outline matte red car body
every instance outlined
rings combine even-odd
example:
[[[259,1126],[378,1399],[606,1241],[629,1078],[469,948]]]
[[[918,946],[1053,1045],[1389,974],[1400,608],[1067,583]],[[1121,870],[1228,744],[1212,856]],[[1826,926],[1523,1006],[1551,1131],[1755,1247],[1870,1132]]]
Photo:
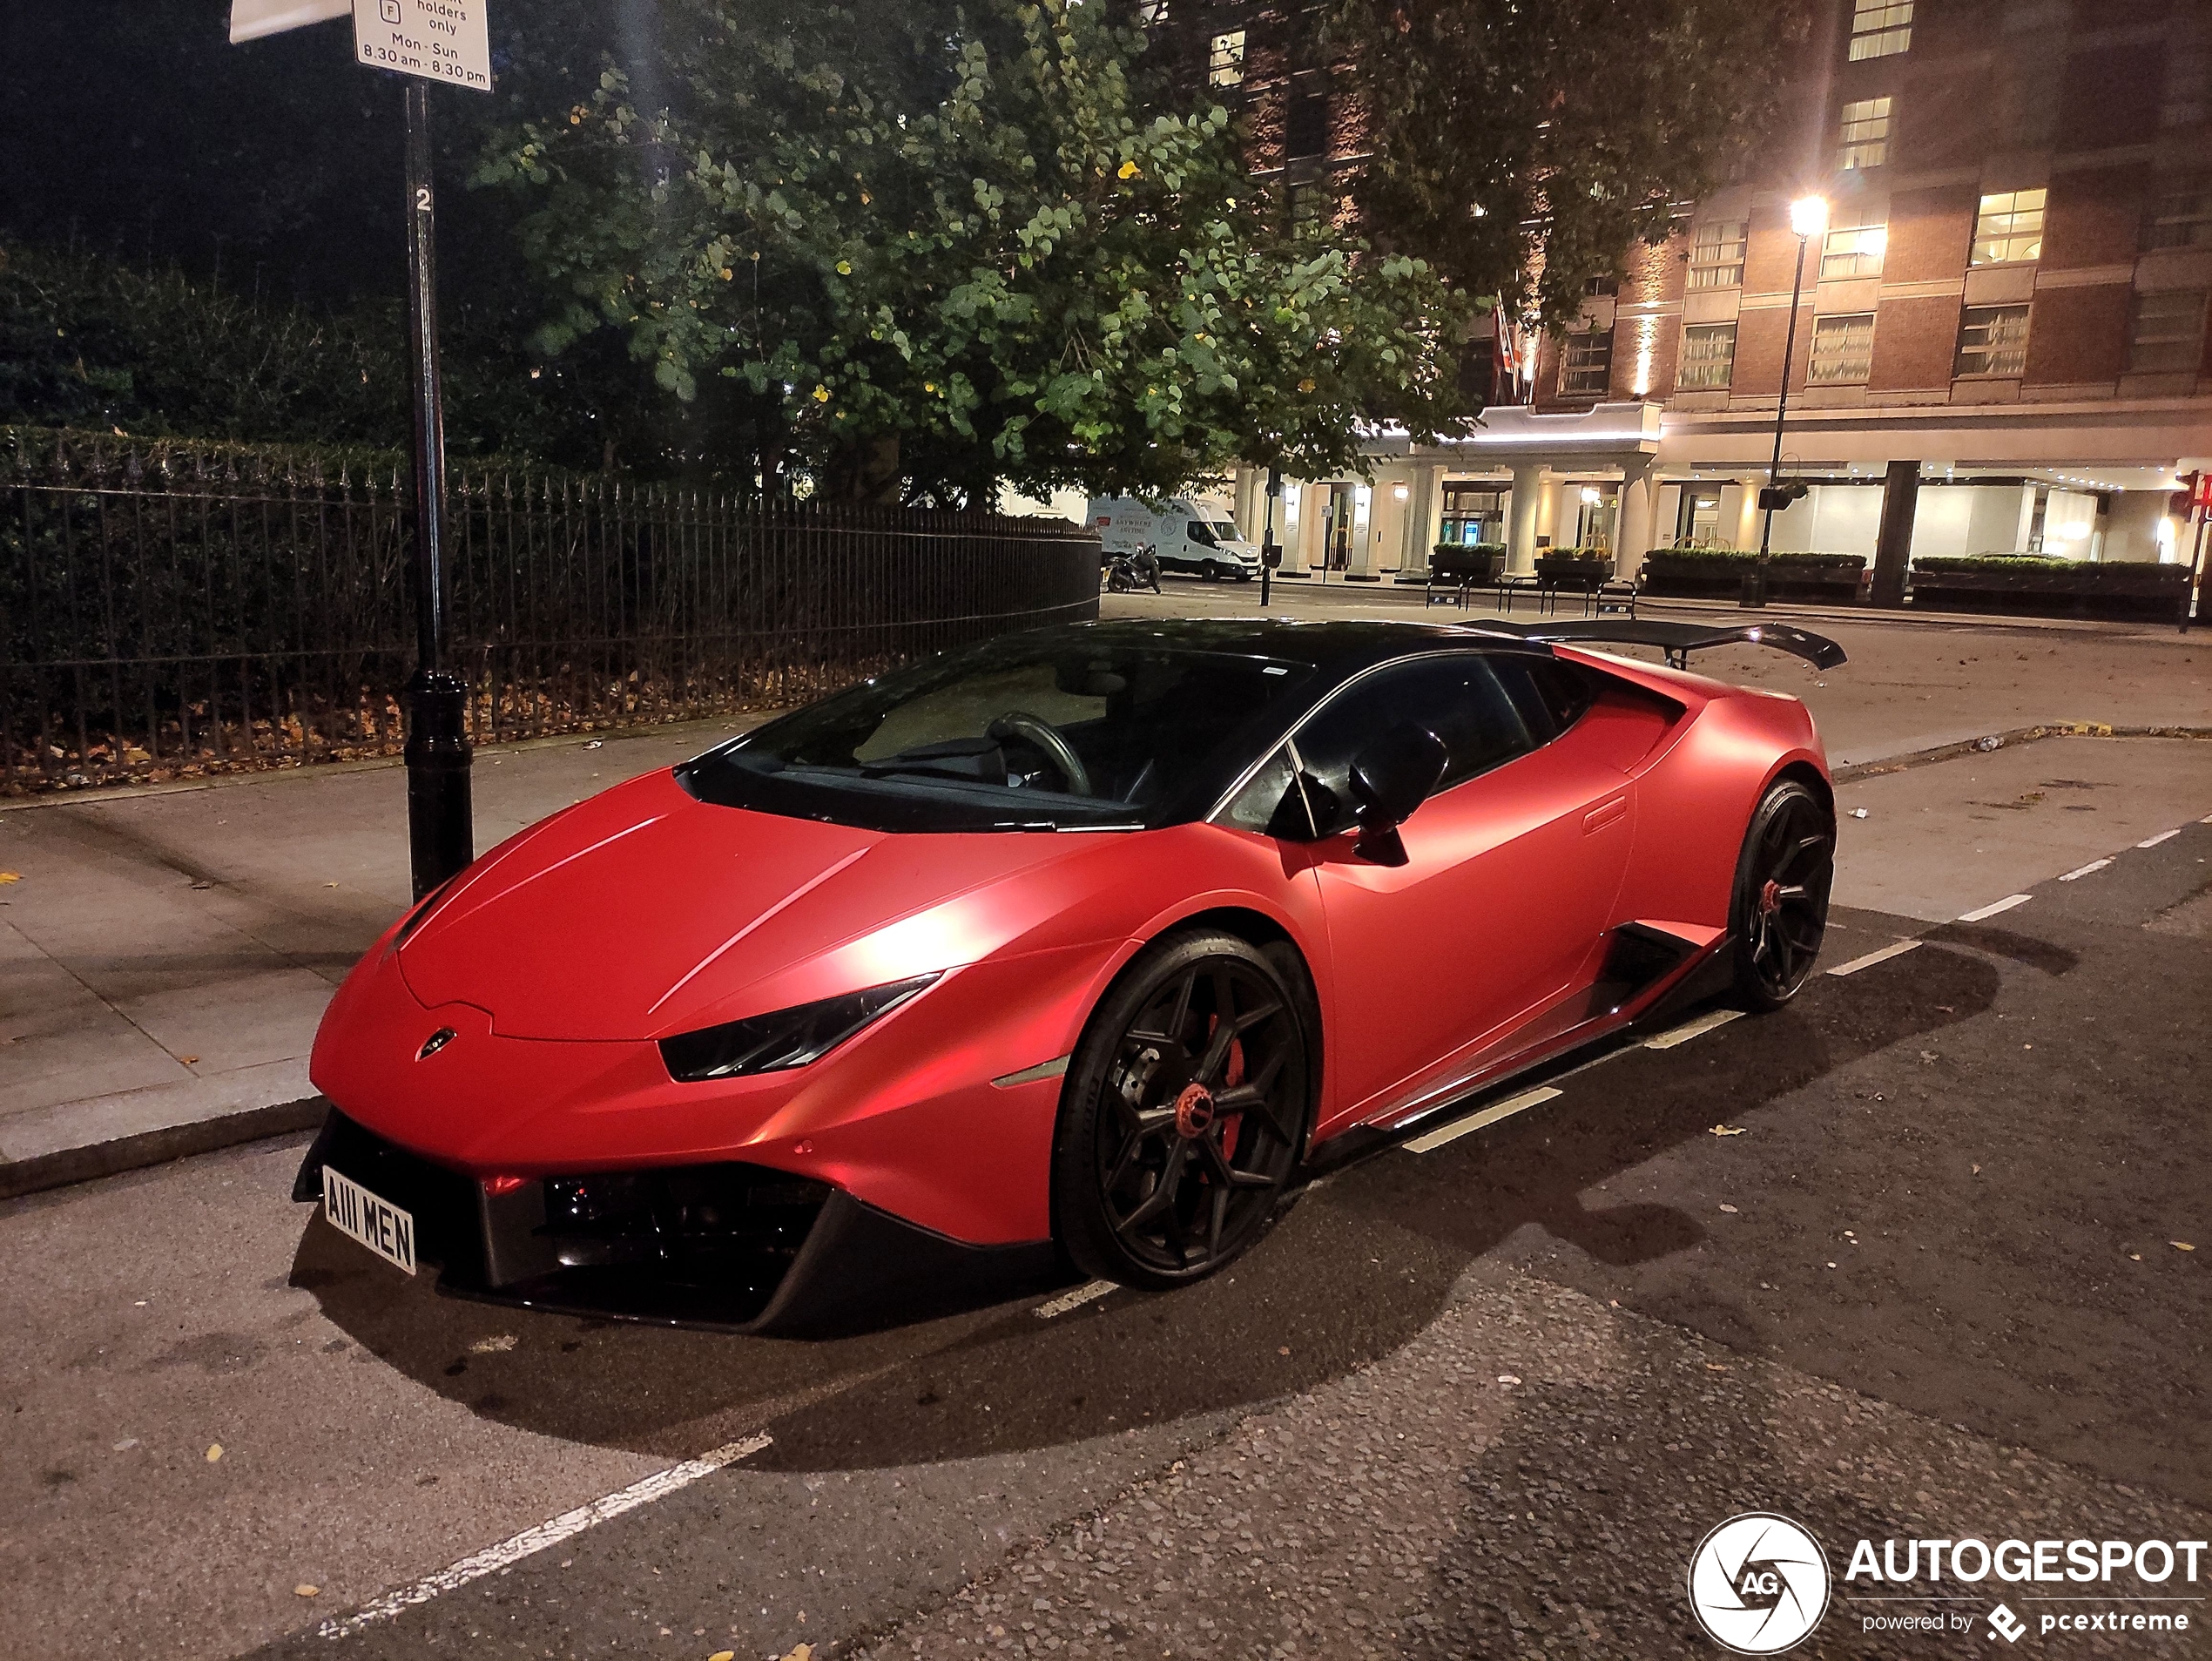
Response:
[[[1040,1240],[1050,1233],[1048,1168],[1061,1078],[995,1084],[1070,1054],[1104,988],[1143,944],[1187,918],[1235,912],[1290,940],[1308,965],[1321,1012],[1324,1063],[1315,1144],[1362,1124],[1388,1125],[1639,1013],[1585,1008],[1610,930],[1640,922],[1703,952],[1723,942],[1737,854],[1755,805],[1784,769],[1827,776],[1810,716],[1796,700],[1565,647],[1557,655],[1600,671],[1604,689],[1588,714],[1554,743],[1430,799],[1401,828],[1407,861],[1390,867],[1355,854],[1351,834],[1304,845],[1204,821],[1146,831],[894,834],[761,814],[695,800],[665,770],[631,780],[525,830],[464,872],[401,942],[396,924],[350,974],[326,1014],[311,1059],[313,1082],[348,1116],[390,1141],[468,1174],[535,1176],[738,1160],[826,1182],[905,1221],[975,1246]],[[673,1081],[656,1044],[669,1036],[931,972],[941,978],[810,1066],[704,1084]],[[425,1039],[443,1027],[456,1039],[418,1061]]]

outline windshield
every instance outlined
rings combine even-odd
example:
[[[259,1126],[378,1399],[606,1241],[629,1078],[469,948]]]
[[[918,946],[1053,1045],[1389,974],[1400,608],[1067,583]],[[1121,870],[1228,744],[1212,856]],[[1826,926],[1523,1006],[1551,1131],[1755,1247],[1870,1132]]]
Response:
[[[1062,636],[1048,640],[1014,637],[889,674],[772,722],[679,768],[678,776],[696,796],[718,804],[899,832],[1136,827],[1152,821],[1192,786],[1264,740],[1237,741],[1238,733],[1312,672],[1310,666],[1251,655],[1149,644],[1096,644]]]
[[[1224,541],[1233,542],[1241,540],[1241,535],[1233,521],[1224,520],[1211,523],[1211,529],[1215,537]]]

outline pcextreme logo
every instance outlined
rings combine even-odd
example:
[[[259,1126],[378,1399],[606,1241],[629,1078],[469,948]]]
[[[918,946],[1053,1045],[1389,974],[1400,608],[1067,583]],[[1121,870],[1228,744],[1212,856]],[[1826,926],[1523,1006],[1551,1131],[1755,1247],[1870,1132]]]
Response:
[[[1693,1555],[1689,1573],[1689,1602],[1701,1626],[1716,1643],[1741,1655],[1772,1655],[1793,1648],[1812,1631],[1827,1610],[1831,1590],[1825,1554],[1810,1532],[1791,1520],[1771,1513],[1749,1513],[1729,1519],[1707,1534]]]

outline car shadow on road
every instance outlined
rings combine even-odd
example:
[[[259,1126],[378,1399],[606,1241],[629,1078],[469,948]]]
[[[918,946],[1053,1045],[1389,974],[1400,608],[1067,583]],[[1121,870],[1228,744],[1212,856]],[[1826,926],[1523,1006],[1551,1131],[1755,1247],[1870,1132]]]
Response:
[[[681,1456],[761,1428],[776,1439],[752,1464],[786,1469],[876,1468],[1065,1445],[1305,1391],[1397,1350],[1428,1326],[1467,1266],[1532,1224],[1610,1265],[1630,1265],[1684,1250],[1705,1238],[1703,1225],[1670,1205],[1585,1204],[1586,1192],[1728,1119],[1753,1121],[1769,1104],[1858,1057],[1980,1012],[1995,995],[1997,971],[1962,954],[1945,952],[1940,1000],[1868,1001],[1846,982],[1821,982],[1778,1016],[1735,1023],[1684,1051],[1631,1051],[1589,1075],[1558,1104],[1422,1157],[1390,1148],[1339,1173],[1288,1213],[1231,1271],[1170,1295],[1118,1291],[1047,1320],[1032,1300],[852,1338],[799,1342],[550,1316],[437,1296],[427,1284],[401,1282],[315,1217],[306,1228],[292,1273],[343,1331],[391,1367],[485,1418],[564,1440]]]

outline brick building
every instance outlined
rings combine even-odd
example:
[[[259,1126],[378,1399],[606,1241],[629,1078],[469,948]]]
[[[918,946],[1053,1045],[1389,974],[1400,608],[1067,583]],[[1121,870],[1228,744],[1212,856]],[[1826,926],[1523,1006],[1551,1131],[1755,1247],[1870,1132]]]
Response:
[[[2212,463],[2212,6],[2204,0],[1831,0],[1791,129],[1764,150],[1759,172],[1682,213],[1668,242],[1633,252],[1618,281],[1585,300],[1579,325],[1525,350],[1477,436],[1438,448],[1378,440],[1378,477],[1286,483],[1282,536],[1291,575],[1333,568],[1357,580],[1419,575],[1436,540],[1507,542],[1523,569],[1543,546],[1603,545],[1628,573],[1650,548],[1684,540],[1757,547],[1756,496],[1770,455],[1800,238],[1791,230],[1790,202],[1817,194],[1829,207],[1825,232],[1805,240],[1783,469],[1811,487],[1774,525],[1776,549],[1875,555],[1886,523],[1892,557],[2030,551],[2103,560],[2188,560],[2188,525],[2169,510],[2175,473]],[[1292,66],[1248,51],[1238,7],[1204,8],[1209,73],[1220,91],[1250,100],[1257,167],[1284,178],[1294,212],[1334,213],[1359,159],[1357,114],[1332,96],[1327,66]],[[1257,532],[1260,482],[1247,470],[1236,482],[1238,517]]]

